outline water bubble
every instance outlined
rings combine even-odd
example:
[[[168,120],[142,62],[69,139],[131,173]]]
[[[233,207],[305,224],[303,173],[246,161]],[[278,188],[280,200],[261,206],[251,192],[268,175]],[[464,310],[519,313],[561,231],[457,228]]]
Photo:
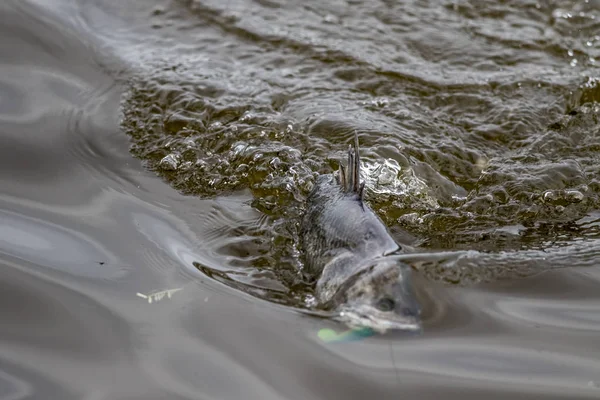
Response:
[[[247,148],[248,148],[248,144],[244,142],[237,142],[232,145],[231,152],[232,156],[235,157],[242,155]]]
[[[417,213],[407,213],[409,214],[405,214],[398,218],[398,222],[400,223],[404,222],[413,225],[418,225],[423,224],[423,218]]]
[[[323,22],[328,23],[336,24],[339,23],[339,19],[335,16],[331,14],[328,14],[323,17]]]
[[[397,175],[397,172],[392,169],[384,167],[380,169],[379,174],[377,177],[377,183],[380,185],[389,185],[393,184],[395,179]]]
[[[223,127],[223,125],[220,121],[216,121],[210,124],[210,128],[211,130],[215,130],[219,129]]]
[[[440,208],[436,198],[431,196],[429,188],[424,180],[418,177],[412,168],[406,169],[399,164],[397,160],[393,159],[384,159],[376,163],[366,162],[361,166],[361,178],[365,180],[368,191],[383,196],[401,197],[413,205],[418,204],[429,209],[433,209]]]
[[[312,295],[307,295],[304,302],[305,302],[305,305],[310,308],[316,306],[317,302],[316,298]]]
[[[554,191],[549,190],[549,191],[544,192],[542,196],[543,200],[547,202],[556,200],[556,195]]]
[[[171,153],[164,157],[163,157],[159,163],[159,167],[164,170],[167,171],[172,171],[177,170],[177,169],[179,165],[179,157],[177,154]]]
[[[242,115],[242,116],[240,119],[241,122],[249,123],[254,119],[254,115],[251,112],[247,111]]]
[[[389,100],[386,98],[379,98],[371,101],[371,104],[377,107],[381,108],[385,107],[389,105]]]
[[[248,172],[249,168],[250,167],[246,164],[239,164],[237,168],[236,169],[236,173],[239,174],[243,174]]]
[[[230,165],[229,161],[225,158],[219,158],[217,162],[217,165],[223,169],[227,169]]]
[[[274,157],[269,163],[269,164],[272,168],[277,169],[281,166],[282,162],[281,161],[278,157]]]
[[[552,13],[553,18],[558,19],[568,19],[572,17],[572,14],[568,12],[561,9],[555,9]]]
[[[566,200],[567,200],[574,203],[583,201],[584,198],[584,194],[577,190],[566,190],[565,192],[565,196]]]
[[[194,165],[191,161],[186,161],[179,166],[179,170],[187,171],[188,170]]]

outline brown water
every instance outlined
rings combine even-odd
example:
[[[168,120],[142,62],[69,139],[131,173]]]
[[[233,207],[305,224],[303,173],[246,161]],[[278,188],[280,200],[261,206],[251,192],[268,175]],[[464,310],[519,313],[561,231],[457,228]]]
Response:
[[[465,399],[600,399],[600,1],[310,1],[246,0],[204,1],[5,0],[0,10],[0,399],[362,399],[366,398]],[[425,313],[424,334],[376,336],[353,342],[325,343],[316,335],[321,328],[345,329],[334,322],[305,314],[312,307],[310,286],[301,279],[302,258],[298,243],[298,217],[316,174],[331,171],[342,157],[355,130],[360,136],[368,201],[400,241],[414,247],[408,258],[418,272],[417,288]]]

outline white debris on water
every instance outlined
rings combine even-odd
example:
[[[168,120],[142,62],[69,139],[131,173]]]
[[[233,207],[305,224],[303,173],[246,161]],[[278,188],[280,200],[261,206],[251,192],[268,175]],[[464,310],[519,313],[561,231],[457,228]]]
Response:
[[[478,157],[475,163],[475,166],[480,170],[478,171],[482,172],[487,168],[489,164],[489,160],[486,158],[482,157]]]
[[[174,289],[170,289],[162,291],[151,293],[147,295],[142,293],[136,293],[137,296],[146,300],[150,304],[154,303],[152,302],[157,302],[161,300],[166,297],[170,299],[173,295],[175,293],[181,290],[183,290],[183,288],[176,288]]]

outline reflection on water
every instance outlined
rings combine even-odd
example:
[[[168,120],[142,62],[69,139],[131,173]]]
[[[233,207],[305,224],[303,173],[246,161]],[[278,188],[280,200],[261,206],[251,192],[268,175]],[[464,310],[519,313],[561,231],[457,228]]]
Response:
[[[0,217],[4,223],[0,228],[0,253],[6,256],[14,257],[33,264],[49,268],[56,268],[73,275],[82,275],[93,278],[108,277],[116,273],[107,261],[113,258],[107,251],[90,239],[85,237],[82,233],[70,231],[62,227],[9,213],[0,212]]]
[[[600,18],[598,1],[509,2],[481,1],[427,2],[365,2],[194,1],[10,0],[0,4],[0,222],[0,397],[4,399],[143,399],[182,398],[314,399],[391,398],[530,399],[599,398],[600,362],[598,355],[600,258],[598,173]],[[333,321],[310,314],[311,287],[302,277],[297,222],[316,174],[335,169],[355,129],[360,134],[368,200],[399,239],[413,247],[404,257],[418,270],[416,287],[424,309],[423,335],[386,334],[350,342],[326,343],[317,336],[320,329],[344,330]],[[149,302],[147,296],[166,291],[173,294]]]

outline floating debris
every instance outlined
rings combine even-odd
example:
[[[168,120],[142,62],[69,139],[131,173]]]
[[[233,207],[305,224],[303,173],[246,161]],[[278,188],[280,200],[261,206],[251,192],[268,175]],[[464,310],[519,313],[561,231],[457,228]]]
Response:
[[[170,299],[174,293],[178,292],[179,291],[184,289],[182,288],[177,288],[175,289],[171,289],[163,291],[152,293],[147,295],[142,293],[136,293],[137,296],[147,300],[149,304],[162,300],[165,296]]]

